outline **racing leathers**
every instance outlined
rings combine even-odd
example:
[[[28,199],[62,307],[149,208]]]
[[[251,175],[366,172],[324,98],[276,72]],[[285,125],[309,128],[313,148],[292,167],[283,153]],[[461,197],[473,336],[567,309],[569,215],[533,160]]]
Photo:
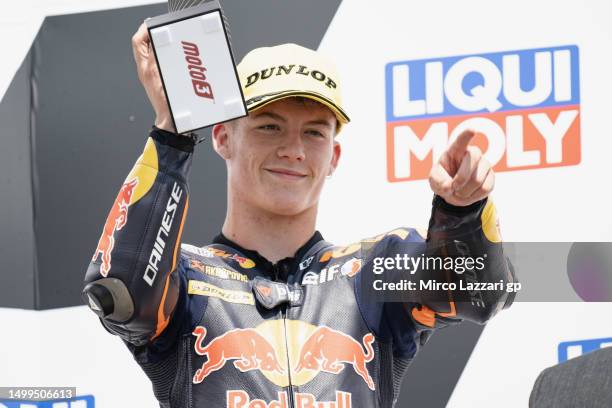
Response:
[[[465,207],[454,207],[435,196],[427,239],[413,228],[401,228],[341,248],[326,242],[318,231],[292,256],[273,264],[253,250],[244,249],[221,234],[210,245],[199,247],[179,243],[189,204],[188,176],[195,142],[189,138],[153,128],[142,154],[122,186],[110,212],[85,277],[84,300],[109,332],[119,336],[152,382],[154,394],[163,408],[221,407],[236,408],[392,407],[396,401],[403,374],[412,359],[434,329],[466,320],[482,323],[513,301],[510,292],[472,290],[468,300],[460,300],[454,290],[444,290],[442,299],[415,288],[407,300],[395,302],[372,298],[368,286],[378,259],[440,257],[457,259],[486,253],[486,268],[470,267],[461,273],[431,272],[439,282],[462,284],[468,282],[515,282],[515,277],[503,254],[493,204],[486,199]],[[422,268],[417,275],[422,279],[429,272]]]

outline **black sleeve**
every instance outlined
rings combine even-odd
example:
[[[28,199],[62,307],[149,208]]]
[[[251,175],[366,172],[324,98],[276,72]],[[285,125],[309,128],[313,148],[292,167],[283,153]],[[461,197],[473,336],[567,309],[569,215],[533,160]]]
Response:
[[[187,178],[191,165],[194,143],[192,139],[158,129],[153,127],[143,152],[121,187],[119,193],[112,206],[85,277],[84,300],[93,312],[101,318],[105,327],[125,341],[136,346],[144,345],[159,337],[169,325],[171,318],[176,319],[179,312],[174,312],[181,295],[181,279],[177,266],[180,260],[179,243],[188,208],[188,189]]]
[[[427,234],[411,228],[398,229],[369,241],[374,243],[363,253],[367,254],[362,272],[357,276],[355,290],[362,314],[366,322],[379,338],[392,340],[395,356],[412,357],[421,345],[425,343],[434,330],[467,320],[483,324],[500,310],[510,306],[515,294],[506,290],[452,291],[440,290],[434,291],[418,290],[419,281],[435,280],[439,282],[453,282],[460,288],[460,283],[503,283],[504,289],[507,283],[516,282],[513,270],[503,253],[496,212],[493,202],[489,198],[465,207],[452,206],[437,196],[433,200],[432,213]],[[453,260],[452,270],[421,268],[413,275],[407,274],[401,275],[417,283],[417,290],[410,291],[406,300],[375,302],[368,298],[362,284],[371,285],[366,276],[372,273],[372,261],[376,258],[394,258],[398,256],[403,257]],[[468,267],[458,262],[459,258],[476,258],[484,256],[483,268]]]
[[[426,294],[421,298],[423,307],[414,312],[413,316],[417,322],[428,327],[437,327],[437,320],[447,323],[463,319],[483,324],[500,310],[509,307],[513,301],[515,293],[507,290],[508,284],[517,282],[514,272],[507,258],[504,254],[495,207],[490,197],[465,207],[454,206],[447,203],[439,196],[434,196],[427,238],[427,256],[454,260],[454,270],[439,269],[423,271],[438,280],[454,283],[457,288],[482,287],[486,284],[496,284],[495,289],[456,290],[448,292],[437,291],[434,299]],[[467,259],[476,260],[467,264]]]

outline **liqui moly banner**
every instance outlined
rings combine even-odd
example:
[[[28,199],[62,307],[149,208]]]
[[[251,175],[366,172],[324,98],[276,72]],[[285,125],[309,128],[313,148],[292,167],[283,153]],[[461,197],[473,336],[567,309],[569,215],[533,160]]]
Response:
[[[579,66],[579,49],[575,46],[554,47],[406,61],[389,62],[386,66],[387,175],[390,182],[406,181],[426,178],[432,166],[450,141],[468,127],[480,132],[475,141],[497,172],[579,164],[581,160]]]

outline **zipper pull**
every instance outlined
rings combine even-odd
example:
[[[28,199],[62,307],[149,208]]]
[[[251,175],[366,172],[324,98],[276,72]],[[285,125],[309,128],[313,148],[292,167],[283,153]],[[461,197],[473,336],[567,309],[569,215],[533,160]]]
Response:
[[[298,286],[291,286],[281,282],[274,282],[258,276],[254,278],[252,289],[257,300],[261,305],[268,309],[271,309],[281,304],[293,306],[298,306],[303,304],[303,289]]]

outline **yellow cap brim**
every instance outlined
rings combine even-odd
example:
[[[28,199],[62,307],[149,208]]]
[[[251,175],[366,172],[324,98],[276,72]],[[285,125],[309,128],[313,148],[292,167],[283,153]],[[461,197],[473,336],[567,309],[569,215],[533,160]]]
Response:
[[[262,97],[255,103],[251,105],[247,105],[248,112],[252,112],[261,108],[275,101],[290,97],[303,97],[311,99],[321,103],[328,107],[335,115],[341,125],[349,123],[350,119],[346,113],[342,109],[327,98],[319,94],[314,92],[296,90],[294,91],[288,91],[277,93]],[[339,131],[340,125],[338,129]]]

